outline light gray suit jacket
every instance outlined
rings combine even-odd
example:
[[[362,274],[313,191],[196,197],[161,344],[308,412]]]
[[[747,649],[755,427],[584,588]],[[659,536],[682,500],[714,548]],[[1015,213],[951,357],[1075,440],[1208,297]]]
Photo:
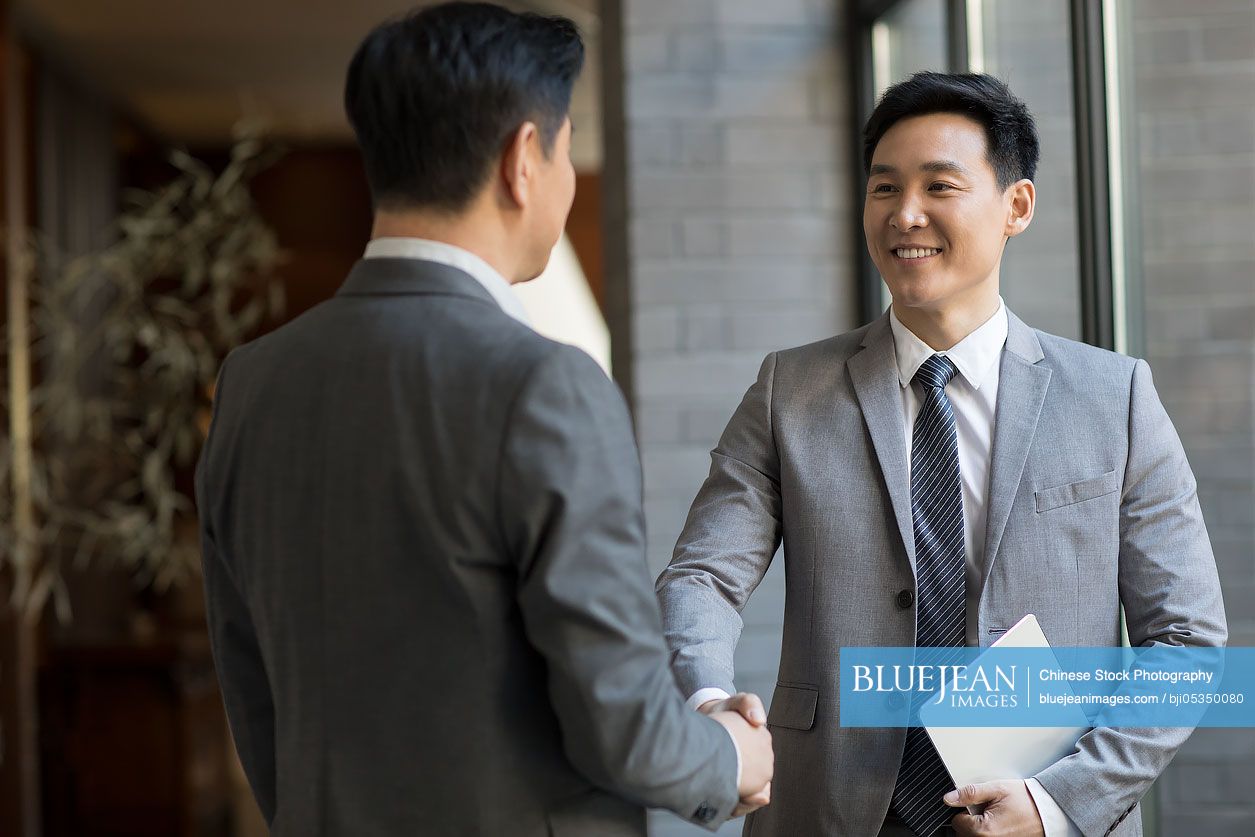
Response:
[[[712,469],[694,503],[671,563],[656,582],[675,671],[687,694],[707,685],[733,690],[733,653],[742,625],[739,613],[783,541],[786,579],[782,656],[769,718],[777,753],[771,805],[750,817],[745,830],[755,835],[875,835],[885,817],[903,750],[906,729],[844,729],[839,726],[838,649],[843,646],[907,646],[915,644],[915,610],[899,592],[915,588],[909,468],[892,336],[887,315],[866,327],[828,340],[769,355],[712,453]],[[1223,645],[1228,632],[1215,564],[1183,448],[1154,390],[1146,363],[1033,330],[1012,314],[1002,360],[992,449],[979,636],[986,646],[1028,612],[1036,614],[1052,646],[1113,646],[1121,643],[1120,604],[1124,604],[1132,644]],[[1036,777],[1085,835],[1141,834],[1139,800],[1190,733],[1180,729],[1098,729],[1083,736],[1076,751]]]
[[[400,258],[360,261],[335,298],[230,355],[220,373],[213,424],[197,473],[209,624],[214,655],[234,738],[260,807],[278,837],[437,835],[644,835],[646,806],[664,807],[713,828],[737,803],[735,747],[719,724],[686,709],[671,672],[645,558],[639,461],[622,395],[585,353],[543,338],[507,315],[476,280],[450,267]]]

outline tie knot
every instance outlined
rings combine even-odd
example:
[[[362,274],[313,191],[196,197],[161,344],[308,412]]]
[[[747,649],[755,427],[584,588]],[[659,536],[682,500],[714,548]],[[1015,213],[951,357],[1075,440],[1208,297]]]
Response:
[[[923,363],[914,377],[914,381],[924,388],[929,389],[939,388],[943,389],[954,377],[957,373],[957,368],[948,358],[939,354],[934,354]]]

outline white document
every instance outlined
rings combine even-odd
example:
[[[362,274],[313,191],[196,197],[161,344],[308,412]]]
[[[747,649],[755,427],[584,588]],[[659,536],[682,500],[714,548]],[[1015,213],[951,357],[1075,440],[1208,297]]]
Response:
[[[931,703],[920,708],[920,718],[957,788],[969,784],[1012,779],[1027,779],[1074,751],[1076,742],[1088,729],[1083,711],[1077,707],[1078,727],[929,727],[928,720]],[[1034,615],[1028,614],[994,643],[994,647],[1050,647]]]

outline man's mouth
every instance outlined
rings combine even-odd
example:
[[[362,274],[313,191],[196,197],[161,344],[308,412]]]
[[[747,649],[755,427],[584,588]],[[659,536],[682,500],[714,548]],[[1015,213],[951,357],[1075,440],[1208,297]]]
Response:
[[[922,259],[937,255],[943,251],[939,248],[931,248],[910,247],[906,248],[895,248],[892,252],[899,258],[909,260]]]

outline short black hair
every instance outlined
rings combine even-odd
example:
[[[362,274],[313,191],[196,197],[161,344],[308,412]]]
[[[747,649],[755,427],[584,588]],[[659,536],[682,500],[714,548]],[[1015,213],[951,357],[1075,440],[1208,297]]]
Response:
[[[886,132],[896,123],[906,118],[937,113],[954,113],[969,117],[984,126],[987,140],[987,157],[995,173],[999,188],[1004,189],[1020,179],[1034,179],[1039,155],[1039,139],[1034,119],[1025,103],[1014,95],[1004,82],[988,74],[920,72],[891,87],[884,93],[865,126],[863,134],[864,173],[869,173],[875,149]]]
[[[426,208],[455,212],[463,210],[483,185],[509,137],[527,120],[537,122],[545,155],[552,153],[554,141],[568,114],[573,84],[584,63],[584,44],[574,24],[567,18],[515,13],[490,3],[452,2],[416,10],[376,27],[359,46],[348,68],[345,91],[345,110],[357,137],[376,208]]]

